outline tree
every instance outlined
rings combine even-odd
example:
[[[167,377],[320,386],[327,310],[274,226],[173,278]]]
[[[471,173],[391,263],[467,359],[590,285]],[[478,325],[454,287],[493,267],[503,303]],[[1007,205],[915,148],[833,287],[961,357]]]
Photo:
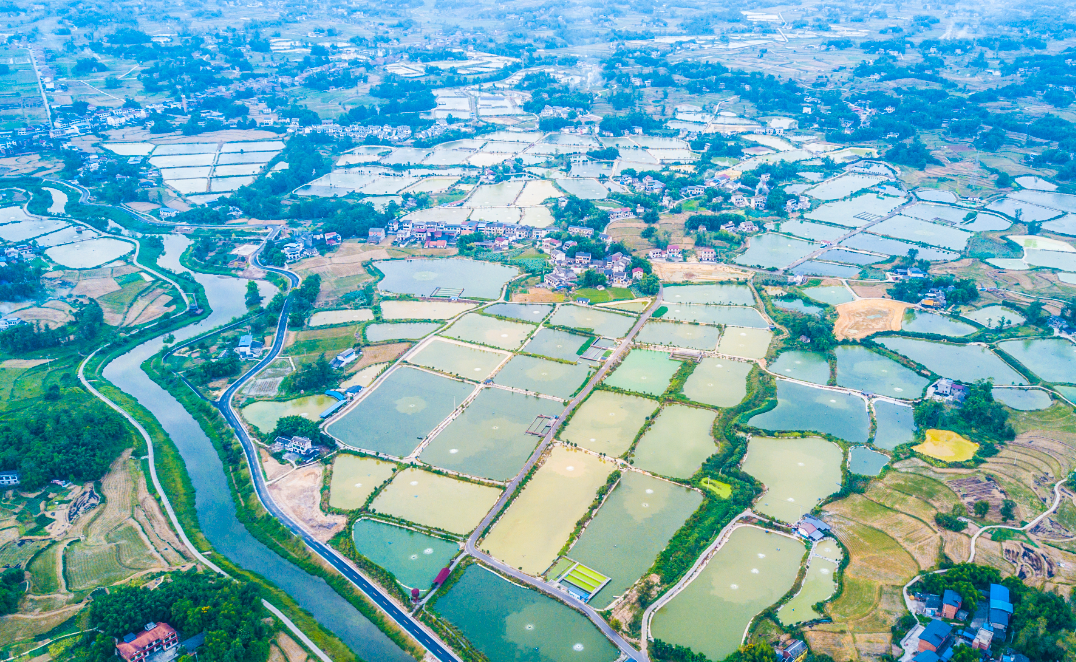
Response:
[[[661,285],[659,278],[652,274],[646,274],[640,281],[638,288],[641,293],[648,296],[656,295],[660,289]]]
[[[20,567],[16,566],[0,574],[0,616],[13,613],[18,610],[18,605],[23,593],[24,575],[24,570]]]
[[[312,363],[305,364],[297,371],[286,378],[287,390],[293,392],[303,392],[325,388],[333,381],[333,373],[330,363],[323,354]]]
[[[983,518],[987,515],[990,509],[990,503],[984,500],[979,500],[974,503],[973,507],[973,511],[976,517]]]
[[[252,308],[258,306],[262,300],[262,296],[259,291],[256,281],[248,281],[246,288],[245,301],[247,307]]]
[[[592,288],[600,286],[604,286],[608,283],[606,276],[592,269],[587,269],[581,276],[579,282],[580,286],[584,288]]]
[[[1000,511],[1003,521],[1008,521],[1012,520],[1015,514],[1015,502],[1010,499],[1005,499],[1002,503]]]

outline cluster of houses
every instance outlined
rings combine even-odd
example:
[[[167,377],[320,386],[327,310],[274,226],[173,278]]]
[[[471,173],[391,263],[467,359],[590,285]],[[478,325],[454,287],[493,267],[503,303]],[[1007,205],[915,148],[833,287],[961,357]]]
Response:
[[[615,287],[629,287],[633,281],[639,280],[645,275],[642,268],[631,268],[631,256],[616,252],[604,260],[593,259],[591,253],[579,252],[570,258],[565,251],[575,242],[564,243],[565,250],[553,249],[552,254],[554,267],[553,271],[545,275],[542,285],[552,290],[573,287],[581,275],[586,271],[592,271],[604,275],[609,283]]]
[[[476,245],[502,251],[513,243],[532,239],[543,239],[556,228],[533,228],[524,225],[508,224],[499,222],[467,221],[457,224],[441,222],[412,221],[404,219],[390,222],[385,228],[371,228],[368,232],[367,242],[374,244],[378,244],[390,238],[394,244],[403,247],[412,246],[421,246],[427,248],[444,248],[455,246],[459,236],[480,233],[489,240]],[[593,230],[589,228],[582,228],[590,233],[588,237],[593,236]]]
[[[669,245],[664,250],[659,248],[651,249],[648,253],[648,258],[651,260],[669,262],[681,262],[684,258],[682,248],[678,245]]]
[[[988,591],[977,603],[975,612],[965,627],[947,622],[952,621],[964,622],[968,620],[968,610],[964,609],[963,597],[955,591],[946,589],[942,595],[932,594],[916,594],[915,603],[917,613],[932,619],[919,634],[914,662],[937,662],[949,660],[953,655],[953,648],[964,645],[983,651],[988,651],[996,637],[1003,638],[1013,616],[1013,609],[1008,588],[999,584],[991,584]]]
[[[33,261],[36,257],[34,247],[28,244],[21,244],[14,246],[10,246],[3,249],[3,257],[0,261],[0,267],[4,267],[22,261],[28,262]],[[76,226],[76,231],[80,234],[85,229],[81,226]]]

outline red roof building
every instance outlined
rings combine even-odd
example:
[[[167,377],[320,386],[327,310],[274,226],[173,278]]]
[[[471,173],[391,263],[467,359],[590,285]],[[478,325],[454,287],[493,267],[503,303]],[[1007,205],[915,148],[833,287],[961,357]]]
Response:
[[[144,659],[156,651],[170,649],[178,644],[178,634],[171,626],[165,623],[149,623],[143,632],[136,634],[129,634],[116,646],[118,655],[127,662],[138,662]]]

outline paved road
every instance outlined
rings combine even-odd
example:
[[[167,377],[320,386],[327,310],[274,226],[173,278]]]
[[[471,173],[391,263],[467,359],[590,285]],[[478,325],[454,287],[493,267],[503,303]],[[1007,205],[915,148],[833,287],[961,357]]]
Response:
[[[636,650],[615,631],[592,607],[560,590],[542,579],[531,576],[501,562],[477,548],[476,542],[482,533],[503,509],[523,479],[530,471],[551,443],[558,429],[577,406],[582,403],[608,372],[630,347],[633,339],[662,301],[662,293],[660,290],[654,301],[640,317],[613,353],[604,363],[578,395],[569,403],[553,424],[542,441],[519,472],[507,485],[501,497],[468,539],[466,543],[466,553],[520,582],[530,585],[582,612],[631,660],[643,662],[648,661],[647,655]]]
[[[970,551],[968,563],[974,563],[976,552],[976,544],[978,539],[984,532],[994,529],[1005,529],[1017,531],[1029,531],[1045,518],[1054,512],[1059,506],[1063,497],[1061,487],[1067,478],[1062,478],[1053,486],[1054,496],[1054,501],[1050,508],[1022,527],[1015,527],[1003,525],[991,525],[980,528],[973,536],[970,542]]]
[[[371,601],[387,614],[390,619],[417,641],[436,659],[442,662],[460,662],[454,653],[378,587],[365,577],[345,558],[333,549],[320,541],[283,511],[275,502],[269,491],[262,472],[257,447],[240,421],[232,405],[233,398],[239,389],[274,360],[282,349],[287,330],[287,323],[292,301],[289,295],[280,315],[272,347],[265,357],[226,390],[215,404],[235,432],[243,447],[250,469],[256,494],[266,510],[297,536],[311,549],[352,583]],[[293,272],[263,265],[257,262],[257,254],[254,259],[255,265],[288,278],[294,290],[300,280]]]

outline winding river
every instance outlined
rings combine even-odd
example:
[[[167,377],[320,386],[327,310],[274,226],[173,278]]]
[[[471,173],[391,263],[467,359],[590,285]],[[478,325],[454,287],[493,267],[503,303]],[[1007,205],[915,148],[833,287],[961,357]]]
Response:
[[[141,370],[140,365],[163,348],[162,339],[155,337],[109,363],[102,372],[107,380],[136,399],[153,414],[177,446],[196,492],[196,510],[201,530],[216,551],[243,568],[260,574],[288,594],[324,627],[335,634],[360,658],[370,661],[403,662],[413,660],[371,622],[320,578],[313,576],[281,557],[254,538],[239,521],[222,464],[211,442],[191,415],[172,397]],[[243,301],[247,280],[221,276],[193,273],[194,278],[204,287],[212,312],[205,320],[174,332],[177,342],[196,336],[247,312]],[[191,241],[182,235],[165,235],[165,252],[158,261],[159,265],[176,273],[189,271],[179,265],[179,256]],[[258,281],[264,297],[272,296],[276,288],[263,281]]]

